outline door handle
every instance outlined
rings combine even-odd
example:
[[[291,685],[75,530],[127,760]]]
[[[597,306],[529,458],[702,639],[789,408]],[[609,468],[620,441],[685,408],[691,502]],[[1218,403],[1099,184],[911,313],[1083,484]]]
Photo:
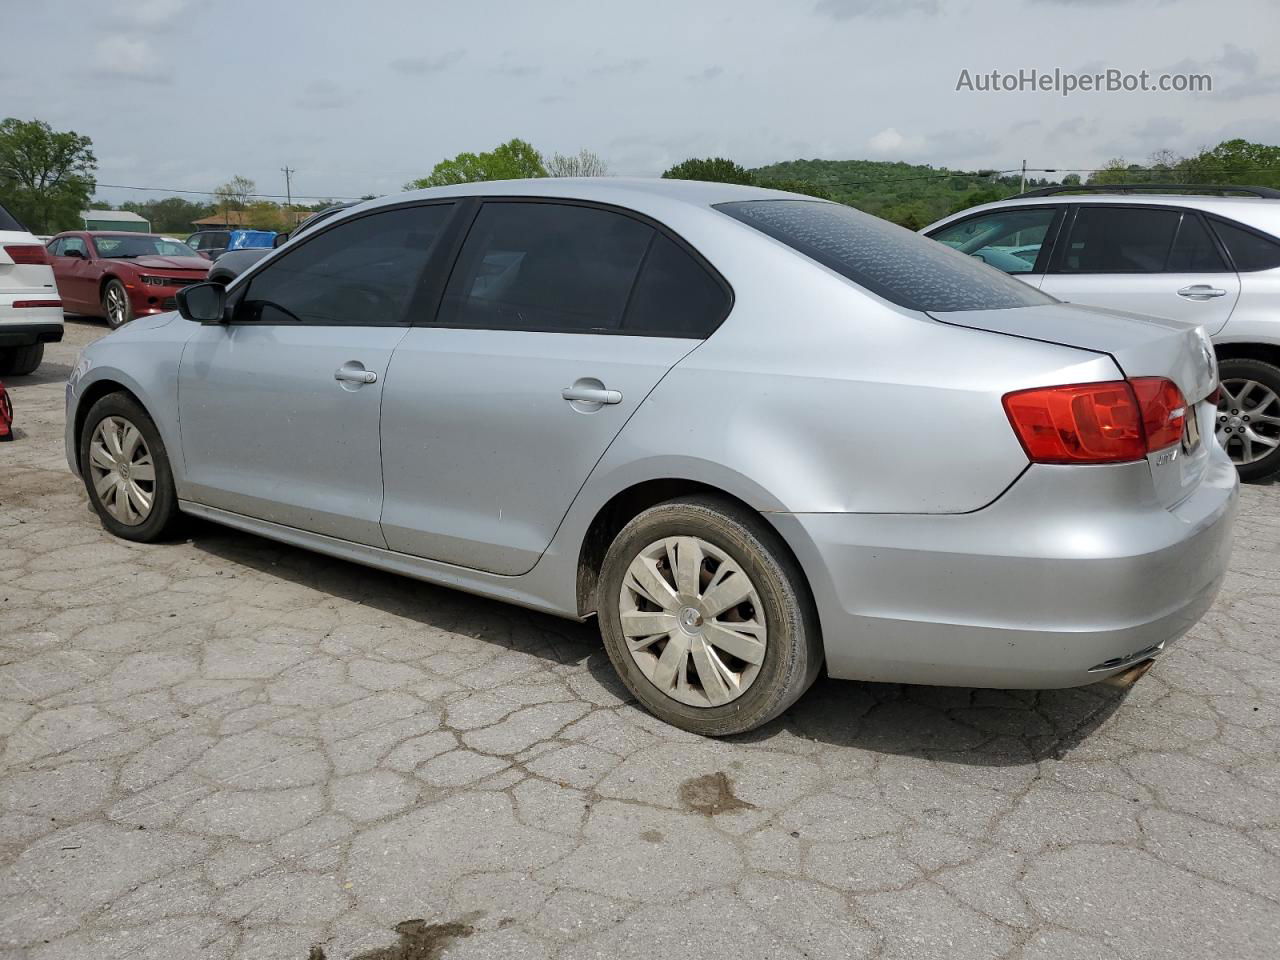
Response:
[[[603,404],[619,404],[623,398],[621,391],[597,388],[573,386],[564,388],[561,393],[562,398],[569,401],[576,401]]]
[[[1228,291],[1203,284],[1195,284],[1179,289],[1176,293],[1183,298],[1194,300],[1207,300],[1225,296]]]
[[[375,372],[362,369],[354,369],[348,366],[337,368],[334,374],[334,380],[362,384],[371,384],[377,381],[378,377]]]

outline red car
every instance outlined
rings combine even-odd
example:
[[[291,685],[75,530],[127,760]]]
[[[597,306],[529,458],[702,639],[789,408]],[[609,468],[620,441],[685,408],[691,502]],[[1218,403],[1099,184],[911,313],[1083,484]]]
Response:
[[[176,309],[175,294],[182,287],[205,280],[211,264],[181,241],[154,234],[96,231],[61,232],[46,245],[65,313],[104,317],[110,327],[115,328],[137,317]]]

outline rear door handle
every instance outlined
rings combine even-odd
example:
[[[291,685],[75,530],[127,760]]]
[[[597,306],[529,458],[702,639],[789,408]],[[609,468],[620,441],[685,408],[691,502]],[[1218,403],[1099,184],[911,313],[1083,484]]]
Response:
[[[1228,291],[1203,284],[1197,284],[1184,287],[1177,291],[1178,295],[1187,299],[1196,300],[1207,300],[1225,296]]]
[[[377,381],[378,377],[375,372],[367,370],[349,364],[337,369],[334,374],[334,379],[338,381],[362,384],[371,384]]]
[[[574,386],[564,388],[561,393],[564,400],[604,404],[617,404],[621,402],[623,397],[620,391],[606,389]]]

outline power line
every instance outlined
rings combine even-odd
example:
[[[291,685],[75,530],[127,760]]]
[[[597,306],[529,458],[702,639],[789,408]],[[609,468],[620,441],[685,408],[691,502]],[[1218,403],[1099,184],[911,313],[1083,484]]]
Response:
[[[217,191],[207,191],[112,184],[99,182],[95,184],[95,188],[120,189],[179,194],[214,196]],[[352,196],[344,196],[333,194],[323,195],[292,195],[297,199],[326,200],[358,200],[363,198]],[[250,193],[245,196],[263,199],[290,199],[289,195],[277,195],[257,193]]]

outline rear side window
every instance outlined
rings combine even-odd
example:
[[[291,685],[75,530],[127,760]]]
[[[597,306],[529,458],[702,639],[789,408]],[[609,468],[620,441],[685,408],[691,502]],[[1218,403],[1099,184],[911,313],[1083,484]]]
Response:
[[[819,201],[763,200],[716,204],[716,209],[768,235],[883,298],[908,309],[940,312],[1015,308],[1057,302],[1029,286],[940,243],[844,205]]]
[[[1200,217],[1191,212],[1184,212],[1166,267],[1168,273],[1213,273],[1226,272],[1228,268],[1221,254]]]
[[[644,261],[627,309],[623,325],[624,332],[669,337],[705,338],[713,332],[728,312],[730,299],[725,287],[692,256],[667,236],[656,232]]]
[[[638,270],[655,232],[649,225],[608,210],[566,204],[523,202],[487,202],[476,216],[446,289],[437,320],[439,325],[548,332],[618,332]]]
[[[27,232],[25,227],[0,204],[0,230],[10,231]]]
[[[1070,228],[1056,272],[1090,274],[1115,273],[1163,273],[1181,218],[1181,211],[1171,208],[1161,209],[1116,207],[1087,205],[1080,207]]]
[[[291,323],[352,326],[384,326],[405,323],[407,308],[452,211],[452,204],[433,204],[374,213],[337,225],[278,257],[253,276],[237,312],[237,321],[279,324]]]
[[[1273,239],[1261,235],[1231,222],[1214,218],[1213,227],[1227,249],[1237,271],[1248,272],[1272,269],[1280,266],[1280,243]]]

